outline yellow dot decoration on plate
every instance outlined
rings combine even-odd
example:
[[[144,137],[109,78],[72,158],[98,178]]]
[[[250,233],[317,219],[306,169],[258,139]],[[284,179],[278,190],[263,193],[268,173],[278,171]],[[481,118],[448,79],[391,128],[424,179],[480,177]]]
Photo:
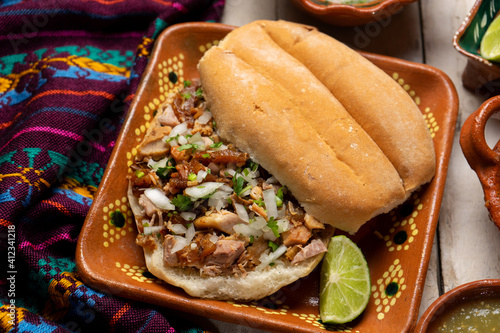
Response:
[[[440,128],[436,120],[434,115],[431,111],[430,108],[427,107],[425,110],[424,118],[431,134],[431,137],[434,138],[436,134],[436,132],[438,132]]]
[[[125,196],[120,199],[117,199],[113,202],[103,207],[103,237],[104,239],[103,246],[108,247],[114,242],[119,240],[129,232],[134,230],[133,226],[134,220],[132,212],[128,204],[128,198]]]
[[[125,276],[130,278],[139,282],[150,283],[154,283],[163,284],[164,282],[158,279],[152,275],[148,273],[147,268],[143,266],[139,266],[135,265],[132,266],[128,264],[123,264],[119,262],[115,262],[115,266],[123,272]]]
[[[309,324],[310,324],[318,329],[329,331],[342,332],[350,332],[359,333],[359,331],[354,329],[346,324],[324,324],[320,319],[320,314],[304,314],[292,313],[292,316],[296,317],[300,319]]]
[[[418,227],[415,221],[419,213],[424,207],[420,199],[419,192],[415,192],[407,202],[389,213],[389,215],[393,223],[387,234],[383,235],[380,231],[376,231],[376,236],[384,241],[389,252],[409,250],[411,245],[414,241],[419,232]]]
[[[374,299],[374,303],[376,307],[377,317],[378,320],[383,320],[385,316],[396,304],[398,299],[402,296],[402,292],[407,289],[406,281],[400,260],[396,259],[393,263],[376,282],[376,284],[372,285],[372,296]]]

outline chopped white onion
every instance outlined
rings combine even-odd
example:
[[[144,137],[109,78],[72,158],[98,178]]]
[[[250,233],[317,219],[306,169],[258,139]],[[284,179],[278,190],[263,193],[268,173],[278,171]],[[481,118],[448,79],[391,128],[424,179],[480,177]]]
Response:
[[[212,117],[212,116],[211,112],[207,111],[206,111],[197,119],[200,124],[207,124],[208,122]]]
[[[263,191],[263,196],[265,205],[267,212],[267,216],[276,218],[278,215],[277,207],[276,202],[276,196],[274,190],[275,189],[268,189]]]
[[[187,221],[190,221],[195,219],[196,218],[196,214],[192,212],[182,212],[181,211],[180,216]]]
[[[230,186],[223,184],[219,189],[219,191],[227,192],[228,193],[232,193],[233,191],[233,190]]]
[[[149,188],[144,191],[144,193],[149,200],[157,207],[161,209],[168,210],[175,210],[175,206],[170,200],[160,189],[154,188]]]
[[[149,167],[155,170],[155,171],[159,169],[157,168],[162,168],[166,167],[168,161],[168,157],[166,157],[158,161],[155,161],[154,159],[150,158],[147,164],[148,166]]]
[[[213,233],[210,238],[209,240],[213,243],[216,244],[219,238],[219,236],[218,236],[214,233]]]
[[[176,241],[170,252],[172,253],[176,253],[178,251],[182,249],[186,246],[190,244],[190,240],[189,242],[185,237],[179,236],[174,236],[175,241]]]
[[[195,233],[195,230],[194,223],[191,223],[186,232],[185,236],[188,242],[191,242],[194,237]]]
[[[281,219],[277,220],[278,231],[280,234],[290,229],[290,224],[288,220],[284,219]]]
[[[223,144],[224,145],[222,145],[218,147],[212,147],[209,149],[217,151],[229,149],[228,148],[227,146]]]
[[[263,229],[265,226],[267,229],[267,224],[266,220],[262,217],[261,216],[257,216],[254,221],[250,223],[250,227],[251,227],[258,230],[261,229]]]
[[[245,207],[241,204],[237,203],[234,203],[234,205],[236,212],[240,219],[246,222],[249,222],[249,217]]]
[[[182,235],[185,234],[187,230],[186,227],[181,224],[172,224],[172,227],[171,225],[170,230],[174,233],[178,235]]]
[[[185,194],[193,198],[202,198],[207,196],[211,194],[221,187],[224,183],[212,182],[206,182],[199,185],[191,187],[186,188],[185,190]]]
[[[270,184],[274,184],[277,183],[277,179],[273,176],[272,176],[266,180],[266,183]]]
[[[287,248],[286,246],[282,244],[273,252],[269,253],[264,252],[260,257],[259,260],[261,263],[256,268],[257,271],[260,271],[264,269],[270,264],[274,262],[277,259],[283,254],[286,252]]]
[[[147,235],[154,234],[160,231],[163,227],[161,226],[152,226],[148,227],[144,227],[144,234]]]
[[[231,193],[230,193],[223,191],[219,190],[215,192],[210,198],[217,199],[221,199],[226,200],[230,197]]]
[[[238,233],[242,235],[250,237],[250,236],[259,237],[262,235],[262,231],[261,230],[257,230],[253,228],[250,227],[250,226],[243,223],[241,223],[234,226],[233,225],[233,230]]]
[[[172,138],[184,133],[184,132],[188,131],[187,122],[184,122],[178,125],[173,128],[168,136],[168,137]]]
[[[197,179],[195,180],[199,183],[201,183],[205,178],[208,174],[206,171],[202,170],[200,170],[197,174]]]
[[[222,170],[222,172],[225,176],[227,174],[231,176],[232,178],[236,173],[236,171],[230,168],[226,168]]]
[[[272,241],[275,241],[277,238],[274,233],[273,231],[268,228],[266,228],[270,230],[264,231],[263,235],[264,239]]]
[[[221,211],[220,210],[228,205],[228,203],[227,199],[217,198],[210,197],[208,201],[208,205],[215,208],[217,211]],[[219,194],[217,193],[213,194],[215,195]]]
[[[188,139],[189,144],[190,143],[193,143],[202,141],[203,142],[202,145],[204,145],[204,142],[200,132],[198,132],[196,133]]]
[[[241,197],[249,196],[251,192],[251,189],[249,189],[245,191],[240,194]]]
[[[177,138],[179,144],[182,145],[184,145],[188,143],[188,141],[185,136],[179,136],[178,140]]]

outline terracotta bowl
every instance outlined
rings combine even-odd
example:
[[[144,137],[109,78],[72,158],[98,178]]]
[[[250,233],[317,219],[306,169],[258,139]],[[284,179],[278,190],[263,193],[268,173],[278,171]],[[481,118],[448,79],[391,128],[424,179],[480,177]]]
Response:
[[[376,21],[384,21],[394,14],[398,13],[402,10],[403,6],[418,0],[382,0],[370,1],[366,3],[357,5],[334,4],[330,4],[325,0],[290,0],[300,8],[321,20],[332,25],[345,26],[354,26]]]
[[[470,166],[477,174],[483,188],[485,197],[485,205],[489,211],[491,220],[500,228],[500,140],[492,150],[485,140],[485,127],[488,120],[500,110],[500,95],[489,99],[485,102],[473,113],[468,117],[463,126],[460,135],[460,143],[464,154]]]
[[[489,297],[496,298],[500,298],[500,280],[496,279],[491,279],[487,280],[481,280],[467,283],[453,289],[442,295],[435,301],[431,305],[423,314],[414,332],[415,333],[427,333],[437,332],[436,330],[440,323],[440,319],[441,319],[452,311],[458,306],[465,304],[469,301],[477,300],[479,298],[483,299]]]
[[[498,2],[494,0],[477,0],[456,33],[453,39],[453,45],[460,53],[466,56],[468,60],[462,76],[463,85],[467,88],[487,98],[496,95],[500,93],[500,64],[494,63],[482,58],[479,52],[480,44],[483,36],[492,21],[500,10],[500,6]]]

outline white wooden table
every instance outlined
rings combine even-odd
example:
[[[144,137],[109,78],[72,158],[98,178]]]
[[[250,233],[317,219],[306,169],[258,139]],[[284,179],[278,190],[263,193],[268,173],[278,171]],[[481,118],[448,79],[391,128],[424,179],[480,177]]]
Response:
[[[357,49],[386,55],[420,63],[424,63],[439,68],[449,76],[455,85],[459,95],[460,107],[454,143],[440,215],[440,219],[421,303],[420,314],[441,294],[464,283],[485,278],[500,278],[500,232],[489,219],[487,211],[484,205],[483,193],[476,175],[467,164],[458,141],[460,129],[464,121],[484,101],[483,97],[478,96],[462,87],[461,75],[466,63],[466,58],[457,52],[452,45],[453,36],[476,0],[421,0],[405,7],[402,12],[392,17],[377,29],[367,31],[366,26],[354,27],[335,27],[324,24],[302,12],[287,0],[227,0],[222,23],[240,26],[257,19],[281,19],[314,25],[324,32]],[[250,328],[212,320],[208,320],[206,329],[213,331],[228,332],[261,332]],[[486,134],[491,147],[500,137],[500,121],[493,120],[488,123]]]

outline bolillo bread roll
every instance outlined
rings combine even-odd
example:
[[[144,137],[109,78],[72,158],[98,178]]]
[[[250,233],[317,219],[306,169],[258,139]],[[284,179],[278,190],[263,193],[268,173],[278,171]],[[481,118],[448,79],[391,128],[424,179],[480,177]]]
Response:
[[[247,153],[286,186],[309,214],[322,221],[342,230],[352,233],[372,217],[390,210],[405,201],[410,193],[431,179],[435,171],[435,158],[432,140],[419,110],[407,93],[391,78],[362,56],[342,44],[310,27],[282,21],[257,21],[233,31],[216,47],[211,48],[200,61],[198,68],[207,103],[216,120],[220,135]]]

